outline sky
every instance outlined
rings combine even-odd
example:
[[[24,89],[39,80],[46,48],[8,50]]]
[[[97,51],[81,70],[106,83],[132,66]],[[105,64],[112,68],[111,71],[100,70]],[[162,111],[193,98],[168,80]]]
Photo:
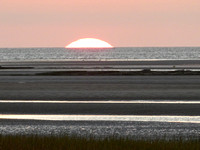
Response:
[[[97,38],[105,41],[116,47],[129,47],[168,46],[200,46],[200,0],[0,0],[0,47],[63,47],[76,40],[82,38]]]

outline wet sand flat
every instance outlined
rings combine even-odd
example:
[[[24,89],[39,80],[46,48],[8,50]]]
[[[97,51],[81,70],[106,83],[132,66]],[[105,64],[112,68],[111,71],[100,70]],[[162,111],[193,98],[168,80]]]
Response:
[[[99,100],[200,100],[200,76],[0,76],[0,100],[70,100],[90,101]]]
[[[138,104],[137,103],[133,104],[113,103],[115,104],[105,103],[106,104],[98,103],[95,104],[91,103],[87,103],[83,104],[73,103],[62,104],[54,103],[51,104],[47,103],[0,103],[0,114],[54,114],[59,114],[74,115],[72,114],[79,115],[169,115],[190,116],[200,116],[200,104],[152,104],[148,103]]]

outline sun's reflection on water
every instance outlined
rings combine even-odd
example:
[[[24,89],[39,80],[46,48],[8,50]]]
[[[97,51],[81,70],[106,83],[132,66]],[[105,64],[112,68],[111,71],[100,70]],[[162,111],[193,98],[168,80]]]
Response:
[[[171,122],[190,123],[200,123],[200,116],[164,116],[138,115],[27,115],[5,114],[1,114],[0,117],[0,119],[15,119],[34,120],[42,120],[61,121],[135,121],[154,122]]]

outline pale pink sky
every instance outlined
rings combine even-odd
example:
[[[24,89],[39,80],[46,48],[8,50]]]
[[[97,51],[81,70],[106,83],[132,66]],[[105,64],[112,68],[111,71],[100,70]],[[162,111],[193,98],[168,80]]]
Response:
[[[200,0],[0,0],[0,47],[62,47],[77,39],[86,37],[97,38],[104,40],[114,46],[200,46]]]

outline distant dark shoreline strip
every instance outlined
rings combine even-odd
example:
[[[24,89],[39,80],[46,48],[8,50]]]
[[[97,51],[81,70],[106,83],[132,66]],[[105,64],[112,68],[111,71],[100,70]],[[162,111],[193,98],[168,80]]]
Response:
[[[34,73],[34,71],[28,73],[24,73],[16,72],[10,73],[4,72],[6,73],[1,73],[0,76],[31,76],[29,75],[34,76],[139,76],[151,76],[158,75],[163,76],[167,75],[166,76],[191,75],[200,75],[200,71],[179,70],[173,71],[152,71],[149,69],[144,69],[146,70],[138,71],[56,71],[48,72]]]
[[[37,73],[34,75],[43,76],[61,76],[73,75],[88,76],[98,76],[96,75],[105,76],[114,76],[112,75],[118,76],[123,75],[123,76],[140,75],[200,75],[200,71],[187,71],[183,70],[171,71],[152,71],[149,69],[144,69],[146,70],[138,71],[65,71],[51,72]]]

